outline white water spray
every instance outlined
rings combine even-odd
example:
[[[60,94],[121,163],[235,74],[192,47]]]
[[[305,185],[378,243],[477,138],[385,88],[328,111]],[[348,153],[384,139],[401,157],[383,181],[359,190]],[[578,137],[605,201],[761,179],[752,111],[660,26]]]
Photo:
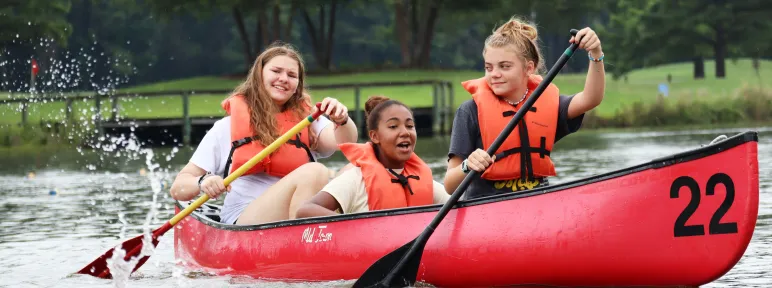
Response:
[[[108,267],[113,277],[114,287],[125,288],[130,276],[134,268],[138,264],[139,260],[154,253],[155,248],[152,242],[152,232],[153,224],[158,222],[157,216],[158,212],[158,194],[162,191],[161,180],[164,178],[161,171],[158,171],[159,165],[153,161],[154,155],[152,148],[141,149],[140,153],[145,154],[146,164],[148,171],[146,175],[153,192],[150,210],[147,214],[143,226],[143,241],[142,248],[139,255],[132,257],[127,261],[124,260],[127,252],[120,247],[120,244],[116,247],[111,258],[107,260]]]

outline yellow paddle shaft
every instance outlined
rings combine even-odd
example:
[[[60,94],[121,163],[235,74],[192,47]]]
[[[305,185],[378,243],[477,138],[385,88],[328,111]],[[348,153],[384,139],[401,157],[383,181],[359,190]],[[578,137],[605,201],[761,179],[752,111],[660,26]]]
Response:
[[[278,138],[278,139],[254,156],[248,161],[224,179],[224,186],[228,186],[233,181],[273,152],[288,141],[295,135],[312,123],[319,113],[315,113],[314,115],[309,116]],[[204,194],[194,202],[182,211],[173,217],[169,222],[173,226],[181,220],[210,199],[208,195]]]

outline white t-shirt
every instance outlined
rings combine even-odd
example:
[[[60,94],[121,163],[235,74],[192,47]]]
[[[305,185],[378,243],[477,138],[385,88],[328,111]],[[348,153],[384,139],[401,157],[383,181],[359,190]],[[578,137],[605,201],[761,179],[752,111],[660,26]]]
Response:
[[[221,176],[223,175],[228,156],[231,148],[230,131],[231,120],[229,115],[215,122],[213,126],[207,133],[197,147],[190,161],[199,167],[205,170]],[[247,206],[271,186],[280,180],[281,178],[264,173],[243,175],[231,182],[231,191],[225,194],[224,204],[220,215],[222,223],[233,224],[238,217]],[[332,122],[325,117],[319,117],[310,125],[317,135]],[[313,159],[326,158],[332,155],[335,151],[330,151],[324,154],[312,150]]]
[[[341,207],[341,212],[345,214],[354,213],[365,212],[369,211],[368,196],[360,167],[353,167],[330,181],[322,190],[333,196],[337,201]],[[433,204],[445,203],[451,196],[446,192],[443,184],[433,180]],[[402,169],[392,169],[397,173],[401,173]]]

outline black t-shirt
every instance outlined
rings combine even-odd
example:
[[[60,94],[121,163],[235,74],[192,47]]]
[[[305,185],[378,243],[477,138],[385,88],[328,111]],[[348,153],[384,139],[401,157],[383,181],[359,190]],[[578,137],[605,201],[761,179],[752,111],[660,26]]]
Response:
[[[449,159],[453,156],[458,156],[462,159],[466,159],[471,153],[477,149],[483,149],[482,141],[477,116],[477,107],[475,101],[470,99],[461,104],[456,112],[451,135],[450,147],[448,155]],[[585,114],[568,120],[568,106],[575,95],[568,96],[564,95],[559,95],[559,106],[557,126],[555,137],[555,142],[572,133],[576,132],[581,126]],[[470,185],[465,192],[462,199],[469,199],[501,193],[513,191],[511,182],[507,183],[506,187],[501,187],[504,183],[500,181],[496,183],[483,179],[478,176]],[[517,129],[513,129],[512,133],[517,133]]]

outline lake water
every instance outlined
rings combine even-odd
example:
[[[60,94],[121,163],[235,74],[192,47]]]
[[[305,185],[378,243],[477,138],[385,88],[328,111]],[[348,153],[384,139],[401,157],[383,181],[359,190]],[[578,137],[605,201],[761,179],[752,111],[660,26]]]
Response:
[[[236,277],[212,276],[184,270],[176,265],[173,255],[172,230],[164,235],[150,260],[127,281],[104,280],[84,275],[72,274],[124,239],[140,234],[145,226],[155,229],[173,216],[173,203],[168,194],[168,186],[175,174],[186,162],[192,153],[191,149],[141,149],[116,150],[109,146],[94,150],[20,151],[0,149],[0,220],[0,287],[221,287],[227,285],[237,287],[305,287],[309,285],[266,282]],[[759,217],[752,241],[739,263],[723,277],[704,287],[769,287],[772,283],[772,193],[772,127],[750,127],[714,130],[622,133],[581,132],[564,139],[553,153],[559,176],[551,179],[550,183],[559,183],[630,166],[706,144],[720,134],[730,136],[743,131],[754,130],[759,132],[760,200]],[[431,163],[438,180],[443,177],[448,138],[419,139],[417,153]],[[337,155],[324,163],[334,168],[341,168],[343,158]],[[312,286],[344,286],[351,283],[319,283]]]

